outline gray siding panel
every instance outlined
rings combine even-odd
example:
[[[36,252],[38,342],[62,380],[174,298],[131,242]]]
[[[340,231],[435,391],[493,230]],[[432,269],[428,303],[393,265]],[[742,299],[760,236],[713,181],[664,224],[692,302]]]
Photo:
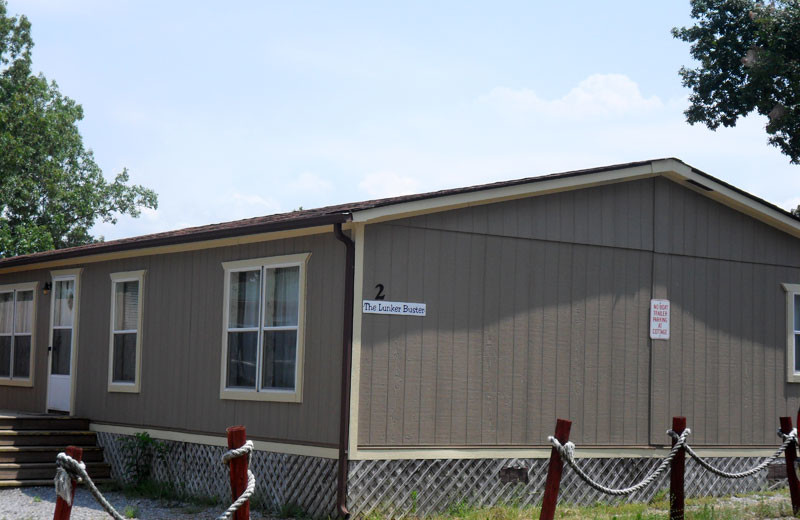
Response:
[[[344,248],[331,234],[88,264],[83,268],[76,414],[96,421],[218,434],[233,424],[244,424],[253,438],[327,445],[335,445],[338,437],[342,316],[340,312],[343,295]],[[307,303],[303,403],[285,403],[223,400],[219,399],[223,300],[223,275],[222,262],[310,251],[307,278]],[[141,392],[137,394],[108,393],[107,388],[109,325],[110,273],[146,269],[143,312]]]
[[[800,241],[664,178],[623,183],[457,210],[366,226],[365,299],[376,283],[387,284],[387,299],[428,303],[427,318],[367,315],[363,317],[361,407],[359,443],[364,446],[543,445],[558,416],[574,420],[572,438],[585,445],[636,445],[668,443],[663,433],[674,415],[687,415],[698,444],[772,444],[777,415],[791,413],[800,402],[800,385],[785,384],[785,299],[779,283],[800,280]],[[654,297],[672,300],[671,341],[649,340],[649,299]],[[404,361],[388,386],[394,400],[375,394],[383,377],[374,360],[387,350]],[[392,431],[407,432],[400,440]],[[408,372],[420,363],[418,374]]]
[[[649,383],[647,342],[641,339],[646,334],[652,253],[646,252],[407,227],[390,224],[368,225],[364,299],[369,299],[376,283],[385,284],[387,300],[426,302],[429,310],[426,317],[363,315],[360,411],[370,411],[360,419],[360,444],[367,446],[492,445],[540,445],[551,431],[556,417],[588,417],[592,427],[585,429],[578,418],[574,438],[590,444],[647,444],[647,397],[636,394]],[[391,353],[388,400],[376,394],[376,384],[367,390],[365,380],[381,381],[375,358],[388,349]],[[433,244],[448,244],[449,253],[429,251]],[[435,421],[423,420],[432,405]],[[612,330],[612,313],[622,324]],[[600,316],[600,309],[608,309],[609,319]],[[404,361],[393,366],[392,358]],[[413,277],[423,283],[409,283]],[[422,338],[422,354],[417,339]]]
[[[739,262],[664,255],[656,255],[655,285],[663,288],[672,301],[672,327],[670,340],[653,342],[652,443],[663,442],[659,426],[667,423],[672,415],[686,415],[688,423],[697,425],[693,430],[696,443],[714,445],[773,444],[778,415],[793,415],[799,403],[797,385],[785,383],[785,295],[780,284],[800,280],[800,270]]]
[[[575,192],[567,192],[460,209],[405,219],[399,222],[408,227],[542,240],[635,249],[652,249],[652,204],[654,179],[640,180],[583,189]]]

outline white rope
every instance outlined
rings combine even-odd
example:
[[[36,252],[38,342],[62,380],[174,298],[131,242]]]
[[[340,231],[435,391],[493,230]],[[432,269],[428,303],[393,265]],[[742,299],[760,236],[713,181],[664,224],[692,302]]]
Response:
[[[666,458],[663,459],[657,468],[640,482],[632,486],[620,489],[610,488],[605,486],[589,477],[577,464],[574,458],[574,453],[575,445],[571,442],[562,445],[558,440],[551,436],[547,438],[553,446],[558,452],[563,460],[575,471],[577,475],[593,488],[603,493],[616,496],[629,495],[646,487],[658,478],[665,472],[680,449],[686,445],[686,439],[691,431],[687,428],[679,436],[670,430],[666,433],[677,435],[677,441],[670,451]]]
[[[793,429],[788,435],[779,430],[778,434],[784,441],[777,451],[772,455],[754,467],[739,473],[726,472],[711,465],[702,458],[687,444],[686,449],[687,453],[702,467],[711,472],[719,476],[730,479],[739,479],[751,476],[763,470],[780,457],[790,444],[797,441],[797,429]]]
[[[226,520],[237,511],[240,507],[246,503],[253,494],[256,484],[254,475],[248,468],[247,472],[248,480],[246,488],[243,492],[222,515],[218,516],[216,520]],[[228,465],[232,459],[239,457],[247,456],[248,460],[248,467],[253,448],[253,442],[248,439],[242,447],[230,450],[223,454],[222,461],[223,465]]]
[[[85,464],[76,460],[62,452],[57,455],[56,463],[57,467],[56,474],[54,481],[57,495],[63,499],[70,505],[72,501],[72,480],[85,483],[90,492],[107,513],[116,520],[128,520],[115,510],[98,489],[86,471]],[[248,469],[247,473],[248,479],[247,485],[244,491],[223,514],[219,516],[216,520],[226,520],[245,503],[249,500],[255,489],[256,482],[254,474]],[[253,442],[248,440],[242,447],[225,452],[222,457],[222,464],[229,464],[231,460],[238,457],[247,456],[249,462],[253,447]]]
[[[57,455],[56,465],[58,466],[56,477],[56,490],[59,496],[71,504],[72,489],[71,478],[86,484],[90,492],[107,513],[116,520],[127,520],[123,516],[119,514],[103,496],[93,482],[86,471],[85,464],[76,460],[62,452]],[[66,478],[67,484],[63,485],[64,474],[69,474],[69,478]],[[65,499],[65,494],[70,495],[70,500]]]

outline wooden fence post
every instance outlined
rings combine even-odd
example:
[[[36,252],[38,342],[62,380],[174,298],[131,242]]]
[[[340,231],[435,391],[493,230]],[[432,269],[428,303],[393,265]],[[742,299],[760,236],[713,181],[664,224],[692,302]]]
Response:
[[[230,479],[232,495],[232,500],[235,501],[246,489],[248,478],[247,474],[248,468],[248,456],[234,458],[230,462]],[[226,429],[228,449],[234,449],[242,447],[246,441],[246,428],[243,426],[234,426]],[[246,501],[235,513],[234,520],[249,520],[250,516],[249,511],[249,501]]]
[[[794,442],[787,447],[785,452],[785,456],[787,475],[792,505],[793,514],[796,516],[800,510],[800,483],[795,469],[796,453],[796,447]],[[792,421],[791,417],[780,417],[781,432],[785,434],[791,433],[792,429]]]
[[[61,498],[57,497],[53,520],[69,520],[71,515],[72,503],[74,503],[74,498],[77,485],[76,480],[72,480],[72,492],[70,504]],[[83,452],[82,448],[73,446],[68,446],[65,451],[66,455],[80,462],[82,459]]]
[[[685,448],[680,448],[671,464],[670,475],[670,520],[684,520],[684,484],[685,462]],[[679,435],[683,433],[686,427],[686,417],[673,417],[672,430]],[[678,439],[672,438],[672,446],[674,447]]]
[[[541,512],[540,516],[540,520],[553,520],[555,512],[563,469],[563,462],[557,449],[553,447],[551,452]],[[571,428],[571,421],[557,418],[557,422],[554,436],[562,445],[568,442]]]

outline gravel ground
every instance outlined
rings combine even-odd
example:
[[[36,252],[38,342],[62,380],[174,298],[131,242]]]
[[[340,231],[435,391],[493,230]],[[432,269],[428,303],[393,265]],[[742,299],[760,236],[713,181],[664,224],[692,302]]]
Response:
[[[126,509],[133,514],[132,519],[153,520],[214,519],[225,510],[222,506],[208,507],[191,504],[161,501],[138,498],[127,498],[120,492],[104,492],[104,495],[120,514],[126,516]],[[55,507],[56,498],[54,488],[50,486],[6,489],[0,489],[0,520],[52,520]],[[76,493],[70,520],[107,520],[111,518],[96,502],[91,494],[84,487],[79,487]],[[256,512],[251,512],[251,518],[259,520],[269,518]]]

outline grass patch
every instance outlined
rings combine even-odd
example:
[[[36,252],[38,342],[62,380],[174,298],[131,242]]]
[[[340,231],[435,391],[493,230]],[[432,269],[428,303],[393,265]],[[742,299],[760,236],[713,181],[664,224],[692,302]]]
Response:
[[[788,499],[788,491],[784,489],[778,491],[749,493],[733,497],[704,497],[686,500],[685,520],[761,520],[783,518],[793,518],[791,514],[791,505]],[[556,518],[564,520],[667,520],[669,516],[669,503],[668,490],[660,490],[649,503],[617,503],[607,504],[601,503],[591,506],[572,506],[568,504],[559,505],[556,511]],[[493,507],[474,507],[463,500],[451,504],[444,513],[418,516],[411,514],[407,518],[418,518],[422,520],[537,520],[540,513],[540,507],[523,507],[512,505],[501,505]],[[391,520],[391,516],[376,512],[369,515],[368,520]]]
[[[129,519],[133,519],[137,517],[138,517],[139,513],[138,507],[131,506],[127,506],[124,511],[123,514],[124,517]]]

